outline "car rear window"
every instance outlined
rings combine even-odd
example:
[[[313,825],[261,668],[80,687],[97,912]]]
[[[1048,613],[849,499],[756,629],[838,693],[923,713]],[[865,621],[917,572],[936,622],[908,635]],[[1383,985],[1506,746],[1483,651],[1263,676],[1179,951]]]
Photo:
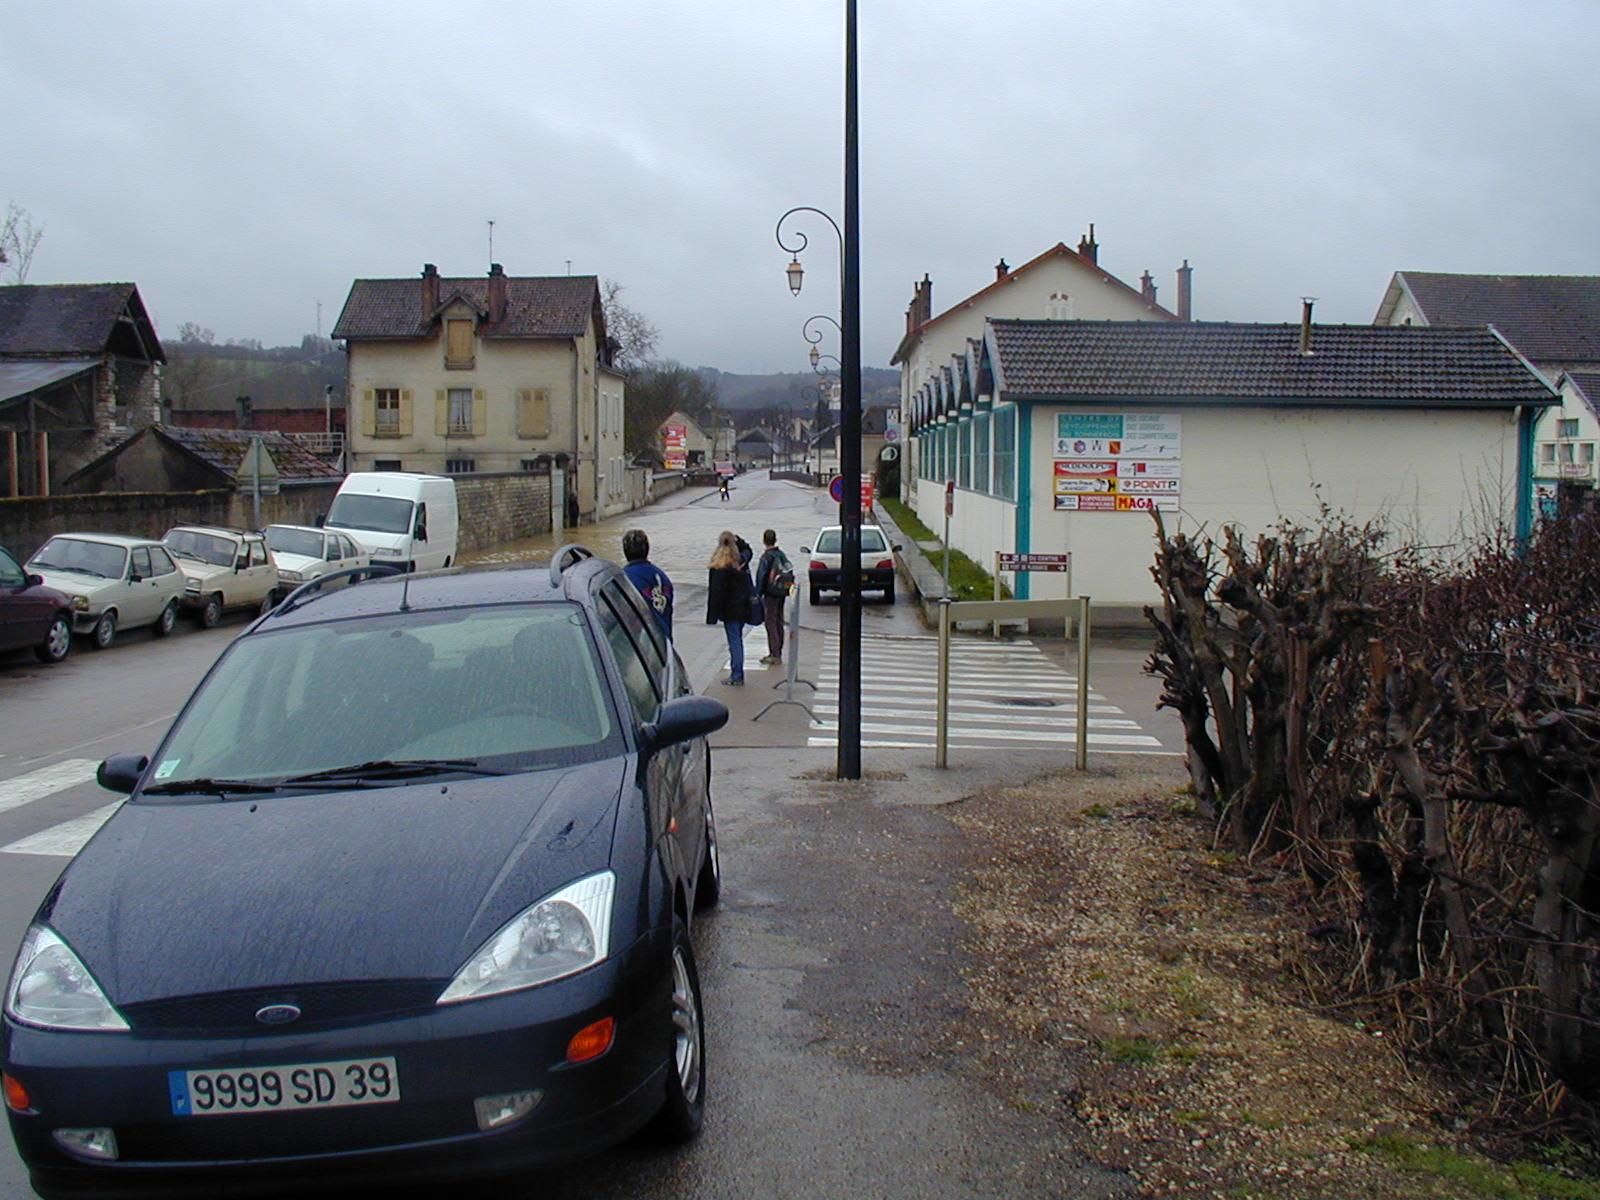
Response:
[[[204,778],[268,780],[378,761],[470,759],[487,766],[518,768],[586,761],[617,752],[617,726],[587,621],[579,607],[564,602],[386,615],[329,622],[246,636],[234,644],[181,718],[156,767],[157,783]]]
[[[826,554],[837,554],[842,552],[842,535],[838,528],[823,530],[819,535],[814,552]],[[881,530],[876,527],[863,527],[861,534],[861,549],[865,552],[881,552],[887,550],[887,542]]]

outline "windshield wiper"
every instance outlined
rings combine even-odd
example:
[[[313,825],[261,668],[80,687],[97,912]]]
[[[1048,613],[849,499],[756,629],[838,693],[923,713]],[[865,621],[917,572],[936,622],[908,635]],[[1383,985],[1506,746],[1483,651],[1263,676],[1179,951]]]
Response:
[[[47,570],[58,570],[84,574],[108,580],[111,576],[91,569],[78,566],[59,565],[43,562],[35,564]]]
[[[164,794],[208,794],[215,795],[269,793],[278,790],[278,785],[268,782],[206,778],[166,781],[143,789],[143,795]]]
[[[481,765],[474,759],[413,759],[409,760],[379,760],[288,777],[281,781],[282,787],[338,780],[389,779],[452,773],[467,773],[487,776],[512,774],[517,772]]]

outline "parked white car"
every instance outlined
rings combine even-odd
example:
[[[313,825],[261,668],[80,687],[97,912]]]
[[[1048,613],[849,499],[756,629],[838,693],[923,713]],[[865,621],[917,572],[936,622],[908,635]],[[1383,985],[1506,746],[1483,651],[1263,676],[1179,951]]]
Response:
[[[278,571],[271,558],[263,535],[218,527],[177,526],[168,531],[162,541],[176,560],[186,580],[182,604],[206,629],[216,625],[225,611],[243,609],[264,613],[273,607],[280,584]]]
[[[345,534],[310,526],[270,525],[264,531],[268,549],[278,569],[282,590],[285,594],[302,584],[333,572],[369,566],[370,555]],[[351,576],[329,585],[335,587],[351,582]]]
[[[97,649],[111,645],[117,630],[153,624],[158,637],[171,634],[184,592],[185,577],[161,542],[112,534],[73,534],[55,535],[29,559],[27,570],[42,577],[44,584],[67,594],[72,600],[74,632],[90,634],[89,643]]]
[[[894,555],[900,550],[900,546],[891,546],[882,528],[871,524],[862,524],[861,531],[860,570],[862,591],[880,591],[885,603],[894,604],[896,569]],[[809,555],[808,568],[809,596],[811,605],[818,604],[823,590],[838,591],[841,585],[842,531],[840,526],[832,525],[821,528],[811,546],[800,548]]]

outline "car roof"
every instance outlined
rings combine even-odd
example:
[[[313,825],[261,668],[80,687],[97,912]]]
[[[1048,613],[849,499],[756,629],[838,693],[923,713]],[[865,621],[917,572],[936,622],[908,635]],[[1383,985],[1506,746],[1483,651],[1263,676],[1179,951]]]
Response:
[[[837,530],[841,530],[842,526],[838,524],[823,525],[819,530],[819,533]],[[869,529],[876,529],[882,532],[882,526],[874,522],[864,522],[861,526],[862,530]]]
[[[104,543],[124,548],[143,546],[158,546],[162,544],[159,539],[105,533],[68,531],[52,536],[52,540],[57,537]]]
[[[178,524],[167,530],[169,534],[179,530],[226,537],[237,537],[260,536],[250,531],[225,527],[197,525],[191,524]]]
[[[326,533],[333,533],[337,531],[311,526],[306,526],[283,523],[274,523],[265,527],[264,531],[272,529],[286,529],[306,532],[320,535]]]
[[[318,591],[296,604],[280,606],[250,630],[264,632],[348,618],[520,603],[577,602],[592,607],[596,590],[614,578],[626,578],[617,563],[590,556],[568,566],[554,582],[548,562],[468,569],[461,568],[371,579],[354,586]]]

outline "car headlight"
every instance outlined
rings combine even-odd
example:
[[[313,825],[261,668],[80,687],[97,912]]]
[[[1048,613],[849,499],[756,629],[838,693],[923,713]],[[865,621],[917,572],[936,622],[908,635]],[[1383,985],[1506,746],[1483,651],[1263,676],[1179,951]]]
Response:
[[[20,1022],[49,1029],[80,1031],[127,1031],[130,1027],[111,1005],[100,986],[67,944],[48,927],[37,923],[30,927],[21,946],[6,995],[5,1008],[7,1015]]]
[[[374,551],[374,556],[398,557],[402,554],[402,550],[396,549],[384,548],[380,548]]]
[[[185,593],[191,593],[198,594],[201,587],[200,581],[191,579],[185,582]]]
[[[576,973],[604,960],[607,956],[615,880],[613,872],[604,871],[569,884],[522,911],[495,934],[465,964],[436,1002],[442,1005],[531,987]]]
[[[301,572],[283,570],[280,569],[279,576],[281,581],[298,583],[304,581]]]
[[[87,612],[90,606],[88,597],[81,595],[74,595],[71,599],[71,603],[72,609],[76,612]]]

